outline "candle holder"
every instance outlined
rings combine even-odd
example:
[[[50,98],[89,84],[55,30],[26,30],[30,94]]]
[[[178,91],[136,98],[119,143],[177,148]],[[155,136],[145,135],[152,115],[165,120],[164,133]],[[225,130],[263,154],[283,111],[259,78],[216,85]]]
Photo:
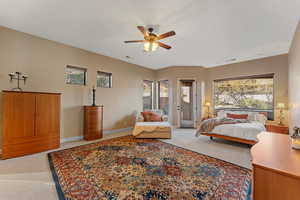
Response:
[[[93,95],[92,98],[93,96],[92,101],[92,106],[96,106],[96,99],[95,95],[96,91],[95,87],[93,85],[92,94]]]
[[[24,75],[20,72],[16,72],[8,74],[10,78],[10,82],[13,82],[13,80],[17,80],[17,87],[15,88],[10,89],[13,91],[22,91],[22,88],[20,88],[20,81],[23,81],[25,86],[26,82],[27,78],[28,80],[28,76],[26,75]]]

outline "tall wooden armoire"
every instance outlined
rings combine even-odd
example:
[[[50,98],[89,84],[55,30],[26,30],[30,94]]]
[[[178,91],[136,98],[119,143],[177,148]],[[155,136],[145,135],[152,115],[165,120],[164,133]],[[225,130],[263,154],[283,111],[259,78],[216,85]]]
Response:
[[[4,159],[26,155],[44,151],[57,148],[60,146],[60,94],[58,93],[21,92],[7,91],[3,91],[3,127],[2,150],[2,159]]]

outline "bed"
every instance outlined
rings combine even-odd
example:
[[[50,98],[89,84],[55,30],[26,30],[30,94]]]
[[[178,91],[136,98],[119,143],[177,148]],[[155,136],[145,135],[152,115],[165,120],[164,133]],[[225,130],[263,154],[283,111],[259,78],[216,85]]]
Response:
[[[202,135],[209,136],[212,140],[214,137],[243,143],[251,145],[255,144],[257,141],[257,135],[262,132],[266,130],[265,127],[265,123],[267,119],[265,114],[253,112],[243,112],[225,111],[221,111],[216,118],[204,120],[200,125],[198,129],[196,134],[197,136]],[[238,116],[243,115],[243,119],[235,118],[229,118],[233,115]],[[228,112],[230,117],[227,116]]]

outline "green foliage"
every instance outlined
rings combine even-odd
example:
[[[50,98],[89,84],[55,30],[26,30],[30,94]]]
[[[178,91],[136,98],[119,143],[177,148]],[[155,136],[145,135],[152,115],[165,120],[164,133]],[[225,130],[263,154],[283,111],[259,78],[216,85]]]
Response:
[[[69,83],[73,84],[84,85],[84,74],[68,74],[67,81]]]
[[[215,82],[214,87],[215,108],[237,108],[272,109],[273,107],[273,79],[244,79],[240,80],[235,80],[221,81]]]
[[[97,87],[108,88],[110,87],[110,83],[109,78],[101,77],[97,79]]]

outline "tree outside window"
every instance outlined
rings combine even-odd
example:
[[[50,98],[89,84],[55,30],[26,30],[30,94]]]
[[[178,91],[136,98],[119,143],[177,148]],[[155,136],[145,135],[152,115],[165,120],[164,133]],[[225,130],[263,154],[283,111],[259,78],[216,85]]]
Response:
[[[262,77],[258,78],[232,79],[228,80],[214,81],[214,104],[216,110],[226,109],[241,110],[246,110],[265,111],[269,113],[271,118],[272,118],[274,110],[274,100],[273,102],[274,96],[273,92],[274,84],[273,77]]]
[[[97,74],[97,87],[106,88],[112,88],[112,73],[110,73],[98,71]]]
[[[65,70],[65,80],[67,84],[80,85],[86,85],[86,79],[87,69],[78,67],[70,66],[68,65]]]

